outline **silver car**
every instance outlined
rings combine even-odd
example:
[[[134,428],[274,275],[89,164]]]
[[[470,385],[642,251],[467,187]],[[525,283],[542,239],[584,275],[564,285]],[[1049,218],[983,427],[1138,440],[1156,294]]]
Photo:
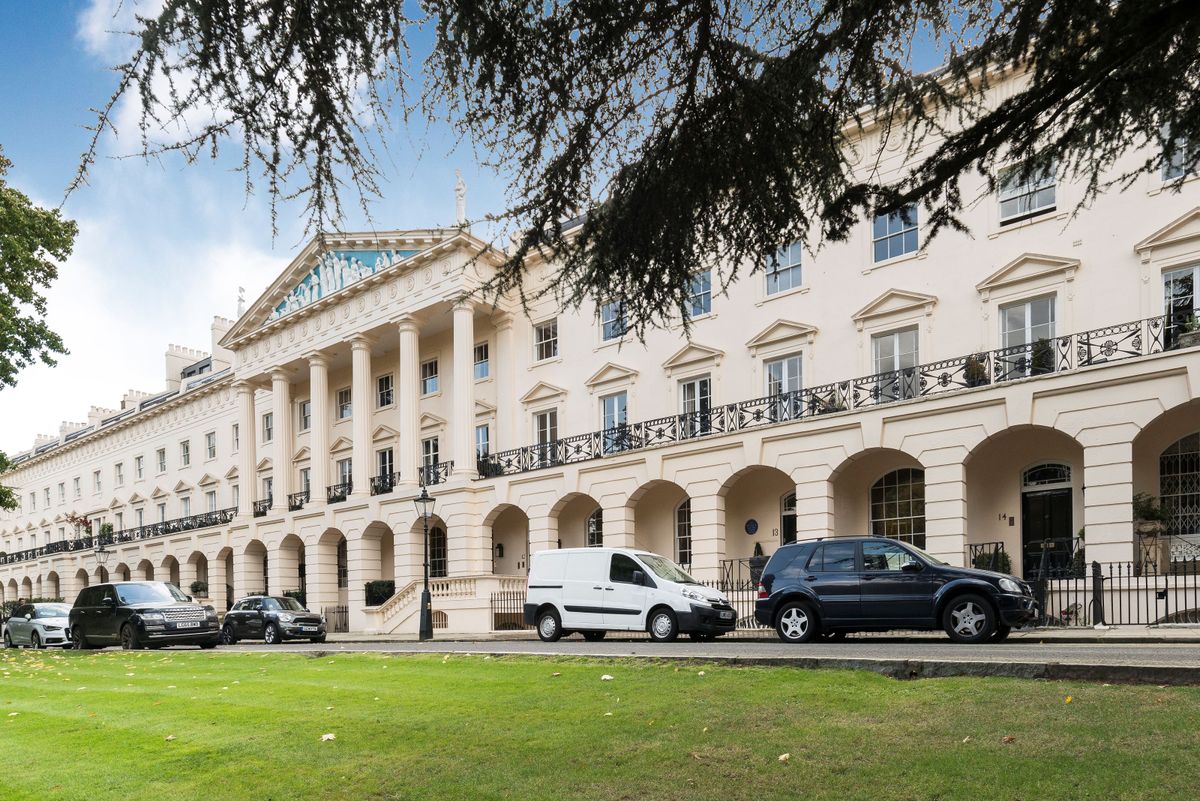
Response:
[[[9,648],[23,646],[41,648],[50,646],[67,647],[71,645],[68,630],[68,616],[71,606],[64,603],[32,603],[21,605],[15,608],[11,617],[5,624],[3,635],[4,646]]]

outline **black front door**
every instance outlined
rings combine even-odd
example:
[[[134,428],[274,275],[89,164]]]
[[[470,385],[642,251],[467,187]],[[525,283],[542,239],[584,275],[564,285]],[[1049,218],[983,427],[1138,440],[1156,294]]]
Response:
[[[1051,573],[1069,568],[1072,556],[1073,527],[1072,514],[1073,501],[1071,488],[1058,489],[1024,493],[1022,497],[1022,521],[1023,571],[1026,578],[1037,578],[1043,570]]]

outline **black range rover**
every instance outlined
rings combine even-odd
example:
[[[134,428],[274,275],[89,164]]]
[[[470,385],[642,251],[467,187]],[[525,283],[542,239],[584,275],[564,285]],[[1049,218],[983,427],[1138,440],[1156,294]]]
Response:
[[[67,618],[75,649],[89,649],[118,644],[128,650],[167,645],[198,645],[203,648],[214,648],[219,642],[218,618],[214,609],[195,603],[174,585],[164,582],[141,581],[102,584],[83,588]]]

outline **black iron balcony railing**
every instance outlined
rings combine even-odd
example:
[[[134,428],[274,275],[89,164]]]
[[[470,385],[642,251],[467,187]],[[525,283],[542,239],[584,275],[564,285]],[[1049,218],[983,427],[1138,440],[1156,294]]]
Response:
[[[597,459],[625,452],[815,417],[820,415],[928,397],[1054,373],[1060,373],[1150,355],[1178,348],[1178,327],[1171,316],[1160,316],[991,351],[976,353],[909,368],[831,383],[798,391],[737,402],[732,404],[628,424],[491,454],[479,459],[478,472],[482,479]]]
[[[349,495],[353,490],[353,484],[351,480],[346,482],[327,486],[327,502],[332,504],[345,501]]]
[[[237,512],[236,507],[207,512],[98,535],[86,535],[8,554],[0,554],[0,565],[33,560],[54,554],[92,550],[98,540],[106,545],[131,542],[225,524],[233,520]]]
[[[288,494],[288,511],[300,511],[310,499],[310,491],[306,489],[299,492]]]
[[[397,473],[389,473],[371,477],[370,492],[371,496],[390,493],[400,481],[400,475]]]
[[[262,517],[266,515],[273,505],[273,500],[272,496],[268,496],[266,499],[255,501],[253,504],[253,517]]]
[[[422,465],[419,471],[419,481],[422,486],[430,486],[446,482],[449,477],[454,465],[454,461],[445,461],[426,465]]]

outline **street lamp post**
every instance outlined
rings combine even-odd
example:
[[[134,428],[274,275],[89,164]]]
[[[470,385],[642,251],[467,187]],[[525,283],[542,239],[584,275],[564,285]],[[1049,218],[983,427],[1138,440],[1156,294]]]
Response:
[[[432,514],[435,501],[427,492],[426,486],[422,486],[420,496],[413,500],[423,524],[424,548],[424,583],[420,601],[421,605],[419,629],[419,641],[427,641],[432,639],[433,633],[431,598],[429,586],[429,519]]]
[[[94,553],[98,566],[103,567],[106,563],[111,552],[104,547],[103,537],[103,533],[99,533],[94,536]]]

